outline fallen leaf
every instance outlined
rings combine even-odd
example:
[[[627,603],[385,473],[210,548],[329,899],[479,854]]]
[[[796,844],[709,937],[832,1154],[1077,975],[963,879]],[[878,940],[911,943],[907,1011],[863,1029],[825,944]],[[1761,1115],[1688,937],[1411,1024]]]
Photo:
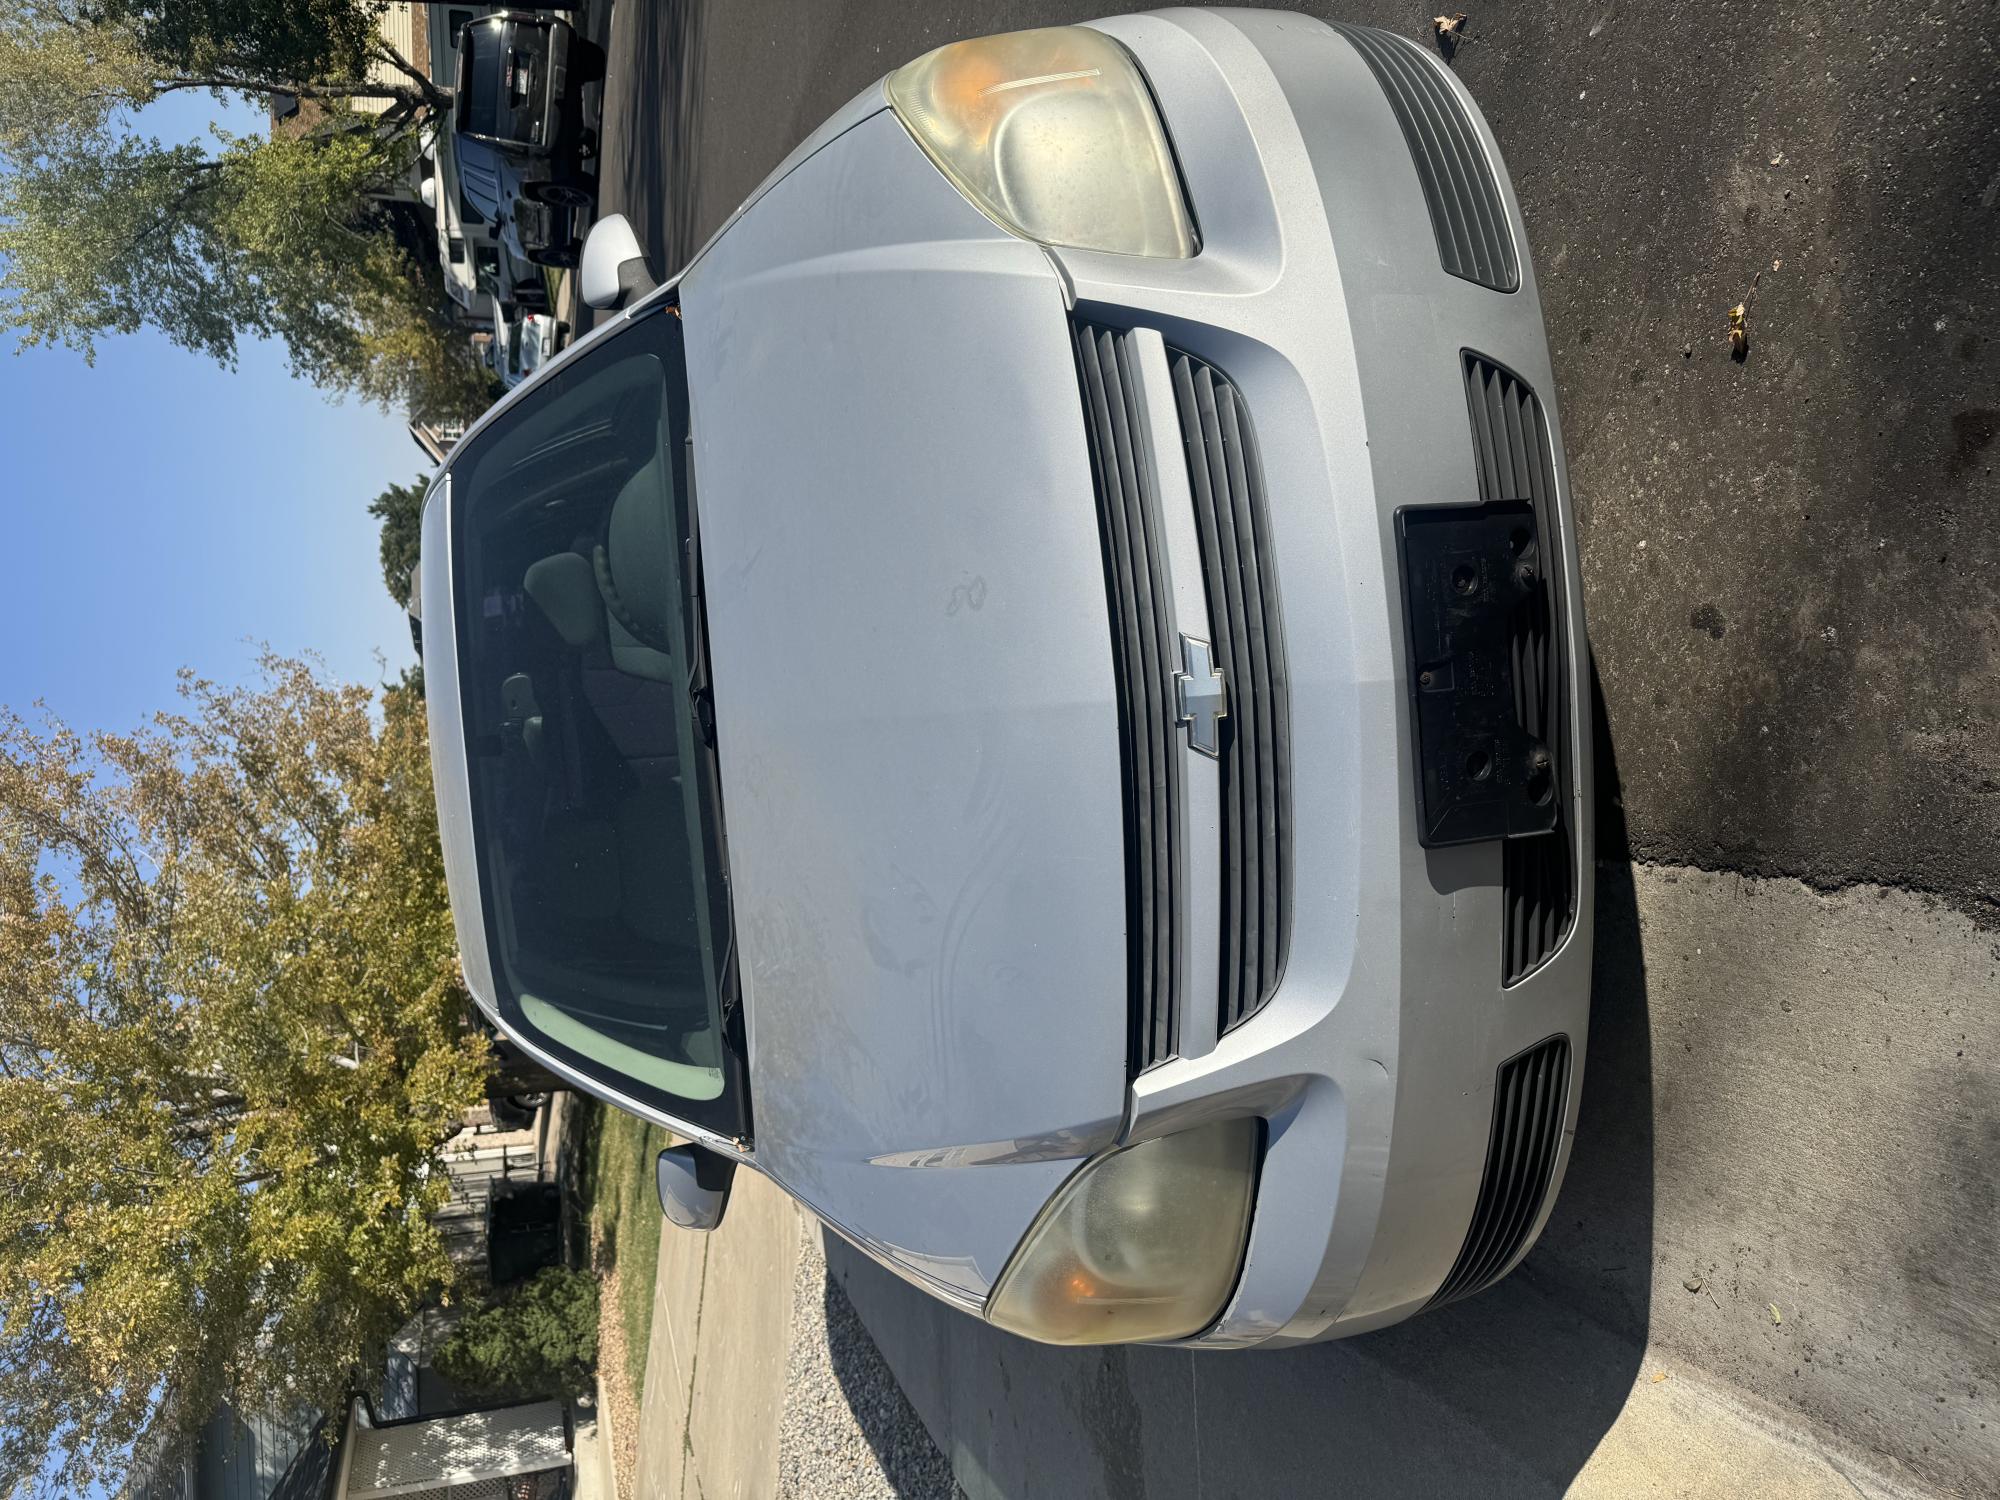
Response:
[[[1457,40],[1468,17],[1465,13],[1458,13],[1455,17],[1440,16],[1434,17],[1432,24],[1437,35],[1442,39]]]
[[[1732,353],[1740,358],[1747,353],[1747,309],[1745,304],[1739,303],[1730,310],[1728,316],[1729,335]]]
[[[1669,1379],[1669,1373],[1663,1370],[1656,1373],[1652,1378],[1652,1383],[1659,1383]]]
[[[1771,1303],[1767,1305],[1771,1314],[1774,1324],[1782,1324],[1783,1318],[1780,1310],[1777,1304]]]
[[[1683,1286],[1691,1293],[1699,1293],[1704,1285],[1704,1279],[1701,1275],[1697,1274],[1684,1278]]]

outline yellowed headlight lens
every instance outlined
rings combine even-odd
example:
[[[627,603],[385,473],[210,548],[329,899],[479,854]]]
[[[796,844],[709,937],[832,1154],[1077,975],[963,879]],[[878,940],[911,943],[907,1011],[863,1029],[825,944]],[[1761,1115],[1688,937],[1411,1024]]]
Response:
[[[1072,1177],[1005,1270],[989,1304],[988,1318],[1000,1327],[1040,1341],[1064,1345],[1177,1339],[1198,1332],[1217,1318],[1236,1283],[1250,1224],[1260,1126],[1253,1118],[1225,1121],[1145,1142],[1103,1158]]]
[[[1124,254],[1188,257],[1196,248],[1169,145],[1147,88],[1130,55],[1114,39],[1087,27],[1057,27],[951,43],[892,73],[886,88],[897,115],[948,178],[983,212],[1014,233],[1043,243]]]

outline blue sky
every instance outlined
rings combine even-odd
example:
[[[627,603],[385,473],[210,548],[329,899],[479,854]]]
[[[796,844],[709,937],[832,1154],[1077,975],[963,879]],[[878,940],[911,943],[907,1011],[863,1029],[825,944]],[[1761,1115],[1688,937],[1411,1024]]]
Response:
[[[0,536],[10,563],[0,600],[0,703],[26,713],[38,697],[78,729],[124,729],[173,702],[175,673],[183,664],[215,680],[240,681],[250,673],[259,641],[288,654],[316,650],[342,678],[376,683],[380,652],[391,676],[414,660],[404,619],[382,587],[369,501],[390,481],[407,481],[430,468],[400,419],[350,400],[340,405],[288,375],[280,347],[246,343],[232,372],[146,332],[101,342],[94,368],[68,350],[0,348]],[[161,103],[143,117],[148,132],[185,137],[217,117],[238,132],[261,128],[261,116],[195,96]]]

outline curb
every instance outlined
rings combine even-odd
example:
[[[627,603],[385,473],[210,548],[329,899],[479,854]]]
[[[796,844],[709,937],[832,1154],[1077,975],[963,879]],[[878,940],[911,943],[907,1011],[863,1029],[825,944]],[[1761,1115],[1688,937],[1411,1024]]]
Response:
[[[622,1492],[618,1486],[618,1445],[612,1434],[612,1409],[604,1397],[604,1382],[592,1377],[592,1389],[596,1393],[598,1429],[598,1451],[602,1456],[600,1463],[604,1469],[604,1500],[621,1500]]]

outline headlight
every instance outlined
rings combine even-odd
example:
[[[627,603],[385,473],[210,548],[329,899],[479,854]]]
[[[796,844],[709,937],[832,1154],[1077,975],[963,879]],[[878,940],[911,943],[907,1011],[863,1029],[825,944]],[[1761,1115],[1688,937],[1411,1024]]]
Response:
[[[917,59],[889,76],[888,97],[898,116],[947,177],[984,213],[1015,234],[1048,244],[1137,255],[1188,257],[1196,248],[1169,145],[1144,81],[1124,47],[1104,34],[1084,27],[1060,27],[1014,33],[952,44]]]
[[[1052,1344],[1089,1344],[1178,1338],[1198,1332],[1219,1315],[1236,1282],[1250,1221],[1259,1131],[1257,1120],[1229,1120],[1141,1143],[1103,1158],[1070,1179],[1004,1271],[988,1308],[991,1322],[1018,1334]]]

